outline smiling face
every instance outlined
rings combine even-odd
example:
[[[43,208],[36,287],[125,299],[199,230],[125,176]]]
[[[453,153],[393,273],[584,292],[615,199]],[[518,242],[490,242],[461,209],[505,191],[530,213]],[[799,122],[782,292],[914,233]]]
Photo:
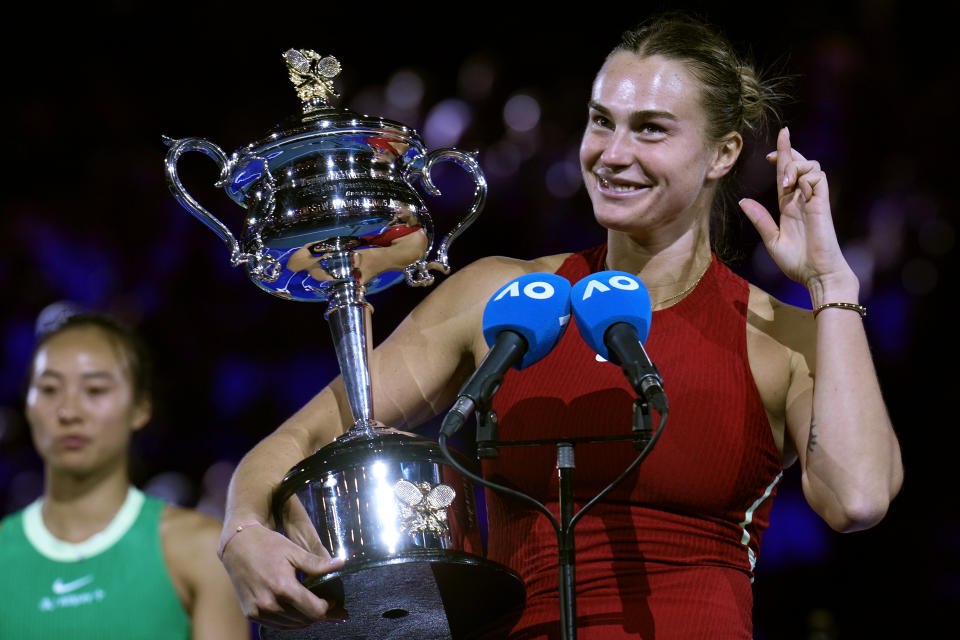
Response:
[[[659,56],[642,57],[630,52],[618,51],[608,58],[594,82],[589,107],[589,120],[581,143],[580,156],[584,182],[593,204],[595,217],[606,228],[642,239],[652,233],[675,237],[700,221],[706,224],[718,180],[728,172],[740,150],[739,136],[721,141],[707,139],[707,118],[700,101],[701,87],[682,62]]]
[[[95,327],[75,327],[54,335],[42,345],[35,356],[26,403],[26,414],[37,451],[51,470],[83,475],[97,472],[116,465],[125,465],[127,449],[132,433],[144,425],[149,417],[149,403],[135,398],[129,367],[119,345],[102,330]]]

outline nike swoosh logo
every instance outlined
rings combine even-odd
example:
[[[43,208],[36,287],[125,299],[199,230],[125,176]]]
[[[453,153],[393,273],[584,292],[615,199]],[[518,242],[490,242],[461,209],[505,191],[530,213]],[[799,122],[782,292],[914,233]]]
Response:
[[[52,587],[53,592],[58,595],[69,593],[83,587],[92,582],[94,578],[91,574],[84,577],[65,583],[59,578],[54,581]]]

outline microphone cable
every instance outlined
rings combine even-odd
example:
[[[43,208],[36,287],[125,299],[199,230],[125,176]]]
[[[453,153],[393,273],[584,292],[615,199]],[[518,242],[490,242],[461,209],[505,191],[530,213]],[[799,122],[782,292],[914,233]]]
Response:
[[[498,492],[521,500],[531,505],[547,517],[558,536],[562,535],[562,528],[560,523],[550,510],[544,504],[532,497],[517,490],[487,480],[475,474],[458,463],[448,449],[446,434],[441,433],[438,438],[438,443],[445,457],[452,467],[475,482]],[[661,414],[659,423],[648,443],[622,474],[576,512],[569,524],[569,530],[591,508],[623,482],[648,456],[662,433],[669,411]],[[566,442],[560,438],[556,444]]]

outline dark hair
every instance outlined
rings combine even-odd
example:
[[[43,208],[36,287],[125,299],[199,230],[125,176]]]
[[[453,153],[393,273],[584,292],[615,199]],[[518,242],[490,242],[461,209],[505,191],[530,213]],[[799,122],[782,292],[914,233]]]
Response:
[[[691,73],[702,84],[701,101],[707,120],[707,134],[712,141],[718,141],[729,132],[749,133],[763,138],[768,121],[781,119],[776,105],[787,97],[783,92],[785,78],[766,79],[756,70],[752,60],[738,54],[722,31],[699,17],[677,12],[670,12],[653,17],[623,34],[620,42],[609,55],[624,51],[645,57],[657,55],[684,62]],[[711,243],[720,258],[729,258],[735,252],[730,244],[733,229],[727,212],[746,154],[742,152],[732,170],[719,182],[717,203],[712,212]]]
[[[51,338],[72,329],[94,328],[101,331],[119,350],[129,371],[135,401],[151,401],[153,388],[152,359],[146,345],[138,335],[114,318],[105,314],[93,312],[83,312],[65,316],[55,323],[44,326],[39,334],[31,362],[35,360],[37,353]]]

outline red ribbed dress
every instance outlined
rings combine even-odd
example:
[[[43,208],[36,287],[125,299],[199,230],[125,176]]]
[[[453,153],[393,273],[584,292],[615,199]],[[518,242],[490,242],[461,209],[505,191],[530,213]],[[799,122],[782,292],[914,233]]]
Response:
[[[654,313],[646,349],[662,374],[671,409],[663,434],[639,470],[579,521],[575,528],[578,632],[579,640],[752,638],[752,570],[783,466],[747,360],[746,331],[748,284],[715,259],[696,289],[674,306]],[[499,438],[509,440],[631,433],[633,392],[619,367],[599,360],[582,339],[572,319],[562,339],[548,356],[521,372],[510,370],[493,403],[500,419]],[[518,639],[560,639],[556,534],[546,518],[523,503],[488,490],[489,557],[520,572],[527,586],[527,604],[521,620],[510,630],[500,630],[490,637]],[[484,462],[484,476],[538,498],[557,514],[558,482],[555,446],[502,447],[499,459]],[[623,472],[637,454],[629,442],[576,445],[575,494],[577,510]],[[570,256],[557,272],[574,283],[591,272],[604,270],[605,245]]]

